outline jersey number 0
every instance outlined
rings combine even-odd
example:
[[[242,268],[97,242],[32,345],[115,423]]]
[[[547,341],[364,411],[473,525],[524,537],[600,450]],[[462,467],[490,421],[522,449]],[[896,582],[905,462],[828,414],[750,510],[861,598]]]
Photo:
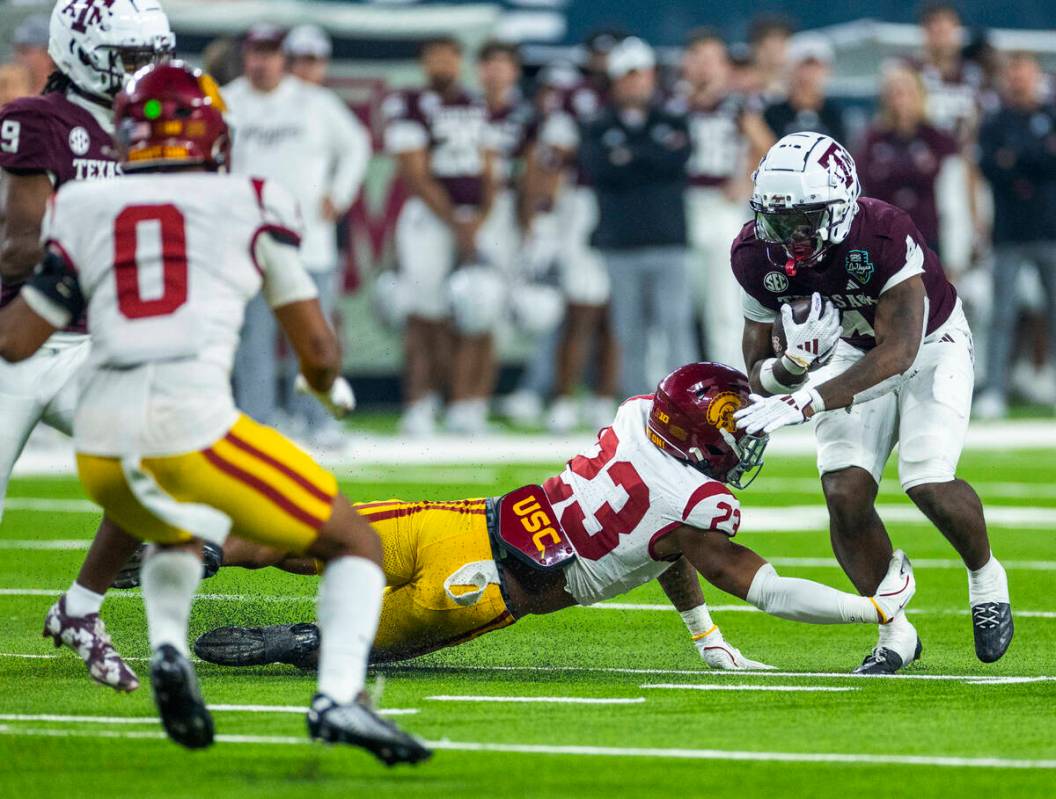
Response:
[[[188,300],[188,268],[184,216],[177,207],[171,204],[154,205],[133,205],[122,210],[114,221],[114,262],[113,269],[117,286],[117,304],[120,311],[127,319],[138,319],[171,314]],[[142,273],[158,265],[155,257],[141,264],[139,256],[140,230],[143,223],[155,223],[160,244],[160,296],[144,298],[141,286]]]

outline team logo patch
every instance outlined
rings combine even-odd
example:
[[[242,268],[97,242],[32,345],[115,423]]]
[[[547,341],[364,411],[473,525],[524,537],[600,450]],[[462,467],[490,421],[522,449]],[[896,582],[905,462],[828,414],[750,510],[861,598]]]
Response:
[[[870,281],[874,271],[874,265],[871,261],[867,250],[851,250],[847,255],[845,264],[847,273],[857,280],[860,284],[865,285]]]
[[[81,126],[76,126],[70,130],[68,138],[68,144],[70,149],[75,155],[82,156],[86,154],[90,147],[90,138],[86,129]]]
[[[716,396],[710,403],[707,410],[707,418],[710,424],[729,433],[734,433],[736,429],[734,417],[734,413],[742,407],[742,402],[740,396],[733,392],[725,392]]]
[[[784,273],[777,271],[771,271],[764,276],[763,283],[764,287],[771,292],[776,293],[780,293],[785,291],[789,288],[789,283],[788,279]]]

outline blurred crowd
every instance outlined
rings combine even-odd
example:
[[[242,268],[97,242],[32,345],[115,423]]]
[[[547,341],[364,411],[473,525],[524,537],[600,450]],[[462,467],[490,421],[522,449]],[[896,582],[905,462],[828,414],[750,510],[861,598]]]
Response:
[[[1056,407],[1056,175],[1053,83],[1031,52],[998,52],[981,33],[968,34],[955,6],[934,2],[919,13],[924,45],[915,57],[893,60],[880,70],[876,110],[867,126],[850,124],[845,103],[829,94],[835,52],[825,37],[799,32],[785,17],[761,16],[752,22],[748,43],[730,43],[712,29],[692,30],[676,59],[621,31],[598,31],[585,42],[583,63],[562,61],[525,69],[517,46],[495,40],[468,54],[455,37],[437,37],[422,44],[419,87],[388,95],[377,136],[409,195],[395,227],[395,265],[370,283],[378,322],[399,329],[404,344],[402,431],[425,435],[439,428],[466,435],[486,430],[491,413],[559,432],[608,423],[618,399],[647,392],[658,376],[699,356],[741,367],[741,299],[729,265],[729,246],[750,215],[752,169],[776,138],[804,129],[825,133],[846,144],[855,157],[864,193],[906,209],[942,260],[970,312],[977,343],[977,416],[1004,417],[1012,397]],[[287,31],[257,23],[235,44],[225,40],[205,50],[205,65],[222,81],[235,126],[234,169],[283,182],[299,197],[305,222],[304,256],[331,311],[340,292],[336,226],[359,194],[373,148],[368,130],[325,86],[332,44],[323,30],[306,25]],[[239,404],[253,416],[325,444],[338,436],[326,419],[290,391],[273,320],[262,305],[248,312],[235,375]],[[0,66],[0,102],[40,90],[49,71],[46,22],[30,18],[14,33],[15,62]],[[517,389],[495,403],[496,337],[512,329],[533,342]],[[478,73],[473,89],[463,83],[467,58]]]

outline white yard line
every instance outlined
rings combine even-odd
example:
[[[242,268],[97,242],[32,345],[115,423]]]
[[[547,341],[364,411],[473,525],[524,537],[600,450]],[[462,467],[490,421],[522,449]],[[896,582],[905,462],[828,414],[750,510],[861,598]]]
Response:
[[[143,724],[158,724],[160,719],[154,717],[106,716],[82,715],[36,714],[18,714],[0,713],[0,721],[72,723],[90,723],[128,725]],[[308,707],[259,705],[236,705],[218,704],[207,706],[210,711],[219,712],[273,713],[302,715],[307,713]],[[419,713],[417,708],[387,708],[376,711],[381,715],[410,715]]]
[[[1056,770],[1056,759],[1030,759],[858,753],[776,752],[708,749],[639,748],[578,745],[552,745],[482,742],[444,741],[426,741],[432,749],[447,751],[506,753],[513,754],[545,754],[570,756],[762,762],[932,766],[956,768],[992,768],[1038,770]],[[161,731],[50,729],[25,728],[0,725],[0,734],[16,736],[77,737],[161,740],[167,736]],[[304,746],[309,743],[307,738],[287,736],[216,735],[218,743]]]
[[[0,550],[87,550],[92,539],[0,539]]]
[[[101,513],[101,508],[89,500],[18,497],[7,497],[4,502],[4,508],[8,510],[56,512],[79,513]]]
[[[764,692],[851,692],[861,690],[856,686],[842,686],[838,687],[830,686],[753,685],[688,684],[670,683],[658,683],[656,684],[643,684],[638,687],[644,689],[694,690],[703,691],[741,691]]]
[[[606,705],[617,705],[640,704],[646,701],[644,697],[626,698],[607,698],[563,696],[485,696],[463,695],[435,695],[423,697],[428,701],[454,702],[505,703],[573,704]]]

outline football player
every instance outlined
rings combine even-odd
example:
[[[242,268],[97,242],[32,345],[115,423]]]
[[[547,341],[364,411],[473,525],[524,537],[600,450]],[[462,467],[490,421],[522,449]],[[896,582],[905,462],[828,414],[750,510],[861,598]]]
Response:
[[[68,182],[111,178],[119,174],[111,136],[113,128],[112,101],[129,74],[141,65],[170,55],[175,42],[166,17],[156,0],[58,0],[50,18],[49,53],[56,66],[42,95],[16,100],[0,109],[0,158],[3,219],[0,231],[0,306],[10,302],[41,258],[41,221],[52,193]],[[57,331],[37,354],[20,364],[0,364],[0,414],[4,420],[0,441],[0,503],[14,465],[34,427],[41,422],[70,435],[77,392],[75,376],[88,356],[90,347],[82,316]],[[48,612],[43,635],[72,648],[85,662],[92,678],[123,692],[138,688],[138,678],[114,650],[99,613],[107,587],[138,543],[105,516],[77,579]]]
[[[916,588],[909,562],[899,550],[889,560],[886,576],[873,597],[859,597],[807,580],[782,577],[756,553],[733,542],[741,521],[741,506],[728,487],[747,487],[761,466],[767,438],[735,430],[733,413],[749,401],[746,375],[723,365],[704,362],[682,366],[660,382],[655,394],[632,398],[623,404],[592,447],[571,459],[560,474],[497,497],[447,502],[377,502],[357,507],[381,535],[387,588],[372,658],[375,662],[401,660],[460,643],[514,623],[519,617],[604,601],[656,578],[684,621],[701,656],[712,667],[741,669],[770,668],[747,659],[723,638],[707,609],[697,576],[773,615],[810,623],[885,623],[898,614]],[[321,632],[311,624],[255,628],[220,628],[198,639],[195,651],[204,659],[234,666],[284,661],[309,666]],[[231,562],[267,563],[268,556],[232,541]],[[281,552],[269,556],[288,570],[311,572],[310,562],[283,562]]]
[[[319,593],[319,615],[327,640],[320,653],[320,684],[307,715],[311,738],[362,746],[389,764],[422,760],[430,754],[419,742],[376,715],[363,698],[366,659],[377,622],[383,584],[380,543],[373,529],[337,492],[335,478],[277,432],[255,422],[235,409],[229,377],[246,303],[263,290],[300,360],[303,385],[339,416],[351,407],[351,389],[341,376],[338,342],[319,307],[316,287],[299,258],[299,217],[293,200],[281,187],[261,179],[225,174],[230,146],[223,103],[213,79],[178,62],[145,67],[115,100],[116,143],[126,176],[119,181],[67,184],[51,199],[44,225],[45,254],[40,267],[0,318],[0,356],[13,362],[30,356],[56,331],[87,310],[94,326],[92,352],[83,374],[73,427],[79,475],[87,493],[123,528],[154,544],[142,567],[142,586],[151,650],[151,680],[158,713],[171,739],[191,749],[212,744],[213,725],[188,656],[187,620],[201,573],[202,540],[221,545],[229,533],[307,553],[326,563]]]
[[[478,263],[478,233],[494,199],[494,144],[484,103],[471,96],[459,82],[462,59],[461,45],[454,38],[441,37],[423,43],[420,60],[428,85],[422,90],[396,93],[385,100],[385,148],[397,158],[400,176],[411,194],[397,220],[396,245],[402,289],[408,309],[405,332],[405,410],[400,426],[404,432],[422,435],[433,432],[440,391],[449,384],[448,428],[459,431],[478,432],[485,427],[494,374],[493,344],[490,325],[498,316],[495,296],[502,293],[501,283],[485,269],[475,269],[477,281],[448,280],[454,268]]]
[[[691,187],[687,195],[687,212],[694,262],[696,305],[704,321],[707,356],[712,360],[735,365],[742,363],[740,347],[739,288],[730,270],[728,245],[748,217],[747,199],[750,192],[750,171],[775,141],[763,120],[759,100],[731,90],[731,64],[725,40],[713,29],[697,29],[690,33],[682,60],[683,83],[668,105],[671,110],[687,114],[693,151],[688,167]]]
[[[754,221],[745,225],[732,247],[732,268],[743,289],[744,352],[756,393],[751,406],[737,411],[738,426],[753,434],[766,433],[816,417],[817,463],[830,514],[830,533],[837,558],[860,593],[872,594],[886,573],[892,544],[874,506],[883,468],[896,442],[899,446],[899,477],[906,494],[951,543],[966,564],[976,653],[984,663],[1001,658],[1014,634],[1005,570],[991,552],[982,506],[973,488],[955,475],[967,430],[973,387],[973,341],[955,289],[907,213],[881,201],[862,197],[854,161],[839,142],[817,133],[796,133],[780,139],[763,159],[754,177]],[[880,629],[879,643],[856,670],[862,673],[893,673],[920,656],[921,644],[914,626],[902,614]],[[794,320],[788,300],[811,295],[811,312],[800,324]],[[773,349],[772,327],[780,320],[788,343],[779,357]]]

